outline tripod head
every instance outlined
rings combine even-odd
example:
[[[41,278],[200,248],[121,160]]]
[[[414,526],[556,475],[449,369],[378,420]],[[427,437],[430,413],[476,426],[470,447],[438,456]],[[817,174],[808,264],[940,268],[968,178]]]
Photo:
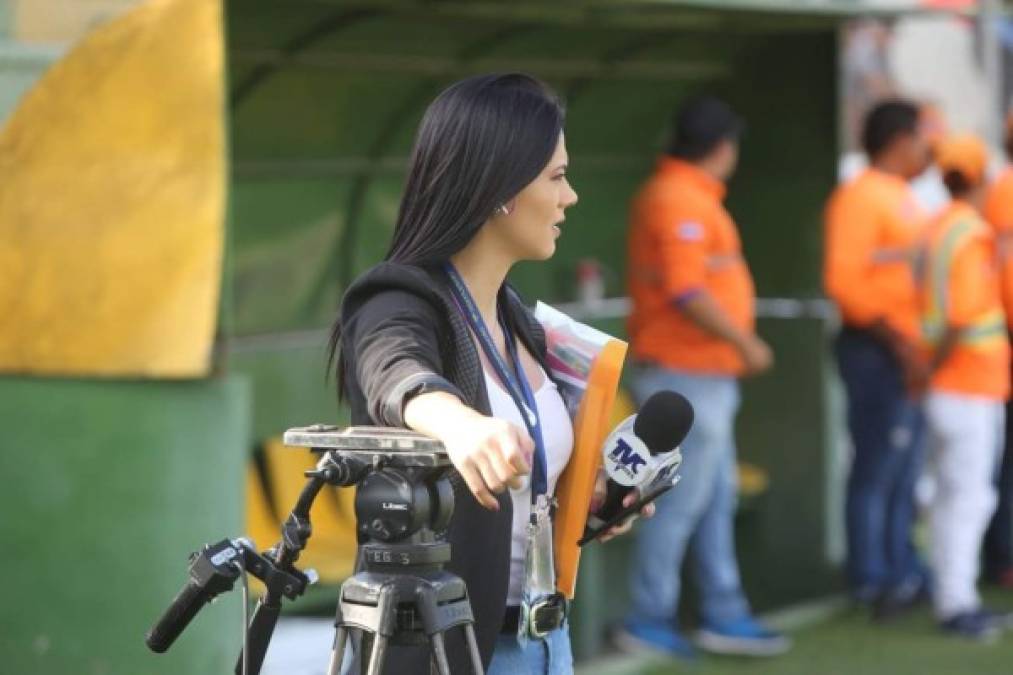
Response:
[[[371,427],[351,427],[343,429],[328,425],[315,425],[308,427],[290,429],[284,435],[284,443],[293,446],[308,447],[323,455],[317,470],[331,470],[340,485],[357,485],[355,508],[358,533],[369,549],[369,544],[405,544],[420,545],[432,543],[447,529],[454,506],[454,496],[447,474],[452,465],[441,443],[429,437],[402,429]]]

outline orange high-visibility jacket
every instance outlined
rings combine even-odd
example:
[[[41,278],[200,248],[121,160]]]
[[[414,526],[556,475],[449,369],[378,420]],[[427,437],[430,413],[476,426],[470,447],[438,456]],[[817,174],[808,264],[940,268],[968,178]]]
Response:
[[[1002,306],[993,235],[990,227],[970,204],[956,200],[929,225],[924,244],[924,261],[920,264],[919,287],[923,344],[929,353],[937,347],[948,327],[960,328],[962,332],[956,346],[941,366],[932,376],[931,387],[943,391],[1003,400],[1008,397],[1010,384],[1009,347],[1004,310]]]
[[[678,309],[678,303],[702,292],[707,292],[737,326],[746,331],[753,331],[755,292],[752,277],[742,256],[740,239],[734,222],[722,203],[726,189],[721,182],[689,163],[667,157],[660,160],[656,171],[632,201],[629,236],[628,287],[633,306],[627,325],[634,357],[675,369],[729,375],[741,374],[744,365],[736,349],[730,344],[701,329]]]
[[[871,167],[851,181],[838,187],[830,197],[825,213],[824,284],[828,296],[837,304],[845,324],[857,327],[865,327],[880,319],[912,341],[918,338],[918,310],[913,266],[918,244],[925,222],[906,180]]]

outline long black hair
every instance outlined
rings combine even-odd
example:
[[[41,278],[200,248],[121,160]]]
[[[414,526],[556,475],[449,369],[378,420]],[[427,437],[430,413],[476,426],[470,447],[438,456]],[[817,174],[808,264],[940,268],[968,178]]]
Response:
[[[411,156],[392,241],[385,260],[424,267],[442,263],[465,247],[487,220],[540,174],[551,158],[562,132],[565,114],[562,104],[548,86],[531,76],[519,73],[475,75],[449,86],[429,105],[420,123]],[[341,331],[340,314],[332,330],[329,347],[328,372],[340,350]],[[337,387],[340,396],[343,389],[341,361],[338,357]]]
[[[527,75],[514,73],[475,76],[455,83],[439,95],[428,108],[421,122],[411,157],[408,175],[387,260],[420,265],[443,262],[462,249],[498,208],[512,198],[541,173],[555,150],[562,128],[564,115],[562,107],[546,85]]]

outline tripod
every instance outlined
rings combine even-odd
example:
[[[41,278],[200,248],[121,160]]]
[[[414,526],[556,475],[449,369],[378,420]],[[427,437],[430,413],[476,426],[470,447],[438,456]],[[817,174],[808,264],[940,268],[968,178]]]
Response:
[[[452,466],[441,444],[430,438],[401,429],[318,425],[286,431],[286,444],[310,448],[323,454],[282,527],[282,542],[260,555],[245,540],[224,540],[192,554],[189,580],[148,634],[146,642],[153,651],[165,652],[205,604],[229,589],[245,571],[263,581],[267,592],[258,602],[251,621],[244,628],[244,646],[235,668],[236,675],[258,675],[285,599],[295,600],[316,577],[294,567],[311,534],[310,508],[323,486],[356,486],[355,511],[361,547],[360,571],[343,583],[335,620],[336,632],[330,667],[332,675],[339,673],[349,631],[358,629],[369,653],[369,675],[381,675],[390,645],[430,645],[431,660],[441,675],[450,673],[444,637],[451,628],[462,627],[475,674],[483,675],[467,590],[463,581],[442,568],[450,559],[450,546],[436,535],[447,530],[455,503],[447,473]]]
[[[398,545],[376,545],[363,547],[364,569],[343,583],[335,621],[336,633],[329,675],[338,675],[349,630],[357,629],[362,632],[363,654],[367,653],[365,642],[370,641],[367,675],[382,675],[389,645],[418,645],[429,642],[432,663],[440,675],[449,675],[450,670],[446,652],[444,636],[449,629],[459,626],[463,629],[474,673],[482,675],[483,669],[475,635],[472,612],[465,585],[461,579],[443,570],[442,566],[450,557],[450,544],[433,542]]]
[[[454,495],[446,471],[399,466],[371,473],[361,481],[355,498],[359,535],[369,541],[361,547],[360,571],[342,584],[335,620],[336,631],[329,675],[338,675],[349,630],[359,630],[363,663],[368,652],[368,675],[381,675],[390,645],[429,645],[431,660],[440,675],[450,674],[444,638],[448,630],[459,626],[463,628],[474,674],[483,675],[483,670],[475,636],[473,616],[465,584],[461,579],[442,568],[450,559],[450,544],[438,540],[435,533],[445,530],[453,513]]]

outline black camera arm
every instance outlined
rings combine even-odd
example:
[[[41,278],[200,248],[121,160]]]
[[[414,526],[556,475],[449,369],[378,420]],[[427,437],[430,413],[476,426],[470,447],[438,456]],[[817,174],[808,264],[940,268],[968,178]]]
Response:
[[[342,457],[332,450],[323,454],[314,471],[307,472],[308,481],[302,490],[295,506],[282,526],[282,542],[265,554],[272,562],[267,579],[263,578],[267,591],[258,602],[247,631],[248,675],[258,675],[280,614],[283,597],[293,600],[301,595],[310,581],[307,575],[295,569],[294,564],[305,547],[312,533],[309,510],[320,491],[325,485],[340,487],[355,485],[368,472],[369,464],[357,458]],[[235,669],[236,675],[244,675],[244,653],[240,652]]]
[[[312,533],[309,511],[320,490],[326,485],[341,486],[355,485],[365,474],[370,466],[360,459],[343,457],[331,450],[323,454],[315,469],[306,473],[308,479],[293,509],[282,526],[282,539],[275,547],[259,554],[246,539],[225,539],[191,554],[188,581],[147,634],[146,643],[151,650],[160,653],[166,651],[203,607],[222,593],[230,591],[244,570],[264,583],[267,592],[258,602],[249,626],[245,627],[248,674],[258,674],[279,617],[283,598],[294,600],[303,594],[307,586],[315,581],[315,575],[302,572],[294,566]],[[244,672],[244,654],[240,653],[235,672],[240,675]]]

